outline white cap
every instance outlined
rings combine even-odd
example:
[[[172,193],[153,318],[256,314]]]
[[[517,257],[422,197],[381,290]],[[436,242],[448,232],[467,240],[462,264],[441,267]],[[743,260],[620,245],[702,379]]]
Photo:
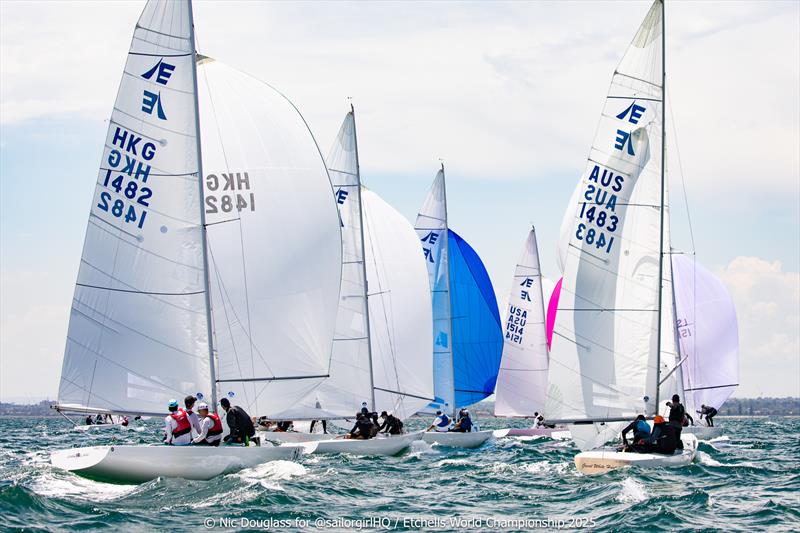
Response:
[[[209,407],[207,403],[202,402],[198,404],[197,409],[198,411],[203,410],[209,410]]]

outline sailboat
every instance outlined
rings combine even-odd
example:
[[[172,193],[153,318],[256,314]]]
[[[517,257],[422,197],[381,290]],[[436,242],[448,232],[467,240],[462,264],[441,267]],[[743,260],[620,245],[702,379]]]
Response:
[[[503,352],[496,385],[495,417],[535,417],[544,411],[548,380],[548,349],[545,328],[545,317],[541,270],[535,228],[531,228],[528,235],[514,273],[505,324]],[[540,427],[506,429],[501,435],[518,436],[550,436],[555,432],[564,432],[564,429]]]
[[[326,160],[340,216],[342,236],[342,286],[328,378],[291,412],[282,416],[296,420],[299,416],[338,421],[351,420],[364,401],[372,413],[386,411],[403,420],[414,414],[433,399],[432,356],[431,308],[429,304],[427,272],[419,252],[416,234],[408,221],[374,192],[361,184],[355,114],[352,104]],[[415,433],[362,440],[352,439],[332,439],[332,435],[291,432],[265,432],[266,438],[280,442],[318,441],[315,453],[346,453],[362,455],[394,455],[407,448],[419,435]]]
[[[678,388],[687,410],[693,417],[696,424],[683,428],[683,433],[691,433],[704,440],[722,435],[723,428],[719,426],[710,427],[699,420],[698,414],[702,405],[712,406],[719,410],[738,385],[738,328],[735,308],[732,299],[721,281],[689,255],[672,252],[671,263],[674,280],[674,295],[675,323],[678,349],[676,367]]]
[[[435,400],[427,406],[426,411],[440,410],[455,418],[459,408],[470,406],[493,394],[497,378],[503,346],[503,338],[497,302],[490,279],[482,262],[471,246],[448,226],[445,174],[443,164],[436,176],[429,193],[417,218],[415,227],[422,246],[429,276],[433,316],[433,372]],[[490,438],[492,431],[483,431],[474,435],[466,434],[429,432],[424,435],[426,442],[452,446],[477,447]]]
[[[662,372],[662,363],[676,356],[672,311],[672,279],[665,258],[670,250],[667,185],[665,172],[664,119],[665,76],[664,71],[664,6],[662,0],[655,1],[614,73],[584,174],[570,200],[561,228],[558,259],[563,274],[550,351],[550,381],[545,408],[551,422],[568,423],[573,439],[582,451],[574,457],[577,469],[585,473],[598,473],[625,466],[683,466],[693,461],[698,440],[692,435],[685,435],[683,448],[672,455],[627,453],[600,446],[619,435],[621,428],[638,414],[657,415],[665,391],[662,382],[670,372]]]
[[[218,393],[251,412],[279,412],[296,403],[327,376],[339,291],[341,263],[340,230],[324,162],[312,134],[294,106],[271,86],[196,53],[191,1],[187,0],[149,0],[137,23],[111,118],[91,209],[73,301],[56,409],[68,412],[165,416],[168,400],[192,394],[216,409]],[[119,482],[141,482],[161,476],[204,479],[276,459],[296,459],[306,446],[266,446],[144,446],[120,445],[60,450],[51,454],[52,465],[90,477]]]

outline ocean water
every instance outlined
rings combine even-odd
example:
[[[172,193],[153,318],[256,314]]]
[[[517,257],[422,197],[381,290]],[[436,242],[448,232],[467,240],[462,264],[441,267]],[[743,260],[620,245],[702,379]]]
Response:
[[[49,449],[116,443],[158,443],[160,422],[151,420],[138,430],[76,433],[64,419],[0,419],[0,531],[52,531],[114,529],[121,531],[287,530],[382,531],[510,531],[584,527],[600,531],[657,530],[800,531],[800,418],[717,418],[726,435],[701,443],[695,464],[682,469],[622,470],[599,476],[580,475],[571,462],[576,450],[570,442],[539,438],[502,438],[474,450],[456,450],[418,443],[398,457],[306,456],[297,462],[276,461],[207,481],[159,479],[140,485],[115,485],[91,481],[54,468],[48,462]],[[481,418],[482,428],[524,427],[525,422]],[[412,418],[406,426],[421,428],[426,420]]]

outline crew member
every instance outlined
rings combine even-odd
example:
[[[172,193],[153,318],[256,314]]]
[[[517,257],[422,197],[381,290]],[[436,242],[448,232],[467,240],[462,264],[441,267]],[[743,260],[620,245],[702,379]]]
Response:
[[[397,435],[402,434],[403,430],[403,422],[391,413],[387,413],[387,411],[383,411],[380,416],[383,418],[383,422],[379,428],[379,432],[387,433],[393,435]]]
[[[436,417],[433,422],[426,430],[427,431],[434,430],[438,432],[445,432],[449,431],[449,427],[451,422],[450,418],[440,410],[436,410]]]
[[[359,412],[355,423],[348,435],[349,438],[354,439],[368,439],[372,437],[375,426],[369,416],[368,416],[362,412]]]
[[[674,454],[677,448],[678,439],[676,437],[676,431],[674,425],[666,422],[662,416],[656,415],[653,421],[653,430],[650,436],[647,440],[644,449],[635,451],[641,451],[645,453],[656,453],[670,455]]]
[[[226,422],[231,432],[223,438],[224,441],[229,444],[241,444],[248,445],[251,439],[258,445],[259,441],[253,438],[255,435],[255,428],[251,418],[240,406],[232,406],[227,398],[221,398],[220,403],[226,413]]]
[[[638,445],[649,438],[651,434],[651,429],[644,416],[640,414],[627,426],[622,431],[622,435],[623,445],[627,447],[629,444],[627,440],[627,434],[632,431],[633,433],[633,440],[632,444],[635,446]]]
[[[457,421],[451,431],[456,432],[471,432],[473,426],[469,412],[467,409],[461,409],[458,414],[459,417]]]
[[[170,413],[165,418],[165,435],[164,442],[169,445],[187,445],[191,443],[191,424],[185,411],[179,408],[177,400],[172,399],[167,406]]]
[[[683,449],[683,444],[680,437],[686,412],[684,406],[680,403],[680,399],[678,395],[674,394],[671,402],[666,402],[666,404],[670,409],[668,420],[669,425],[673,427],[675,431],[675,436],[677,443],[677,449]]]
[[[201,430],[200,420],[197,413],[193,412],[194,406],[197,400],[193,395],[185,396],[184,402],[185,406],[185,411],[188,417],[191,424],[192,429],[195,435],[199,434]]]
[[[205,403],[198,404],[198,411],[200,419],[200,430],[197,435],[193,440],[193,444],[200,445],[219,446],[222,439],[223,428],[220,418],[217,413],[209,412],[209,406]]]
[[[717,415],[718,411],[716,408],[709,406],[703,404],[700,411],[696,411],[700,414],[701,421],[705,414],[707,426],[714,428],[713,417]]]

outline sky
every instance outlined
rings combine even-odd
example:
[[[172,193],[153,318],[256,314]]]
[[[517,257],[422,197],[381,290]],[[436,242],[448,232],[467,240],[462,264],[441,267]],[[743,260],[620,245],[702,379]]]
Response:
[[[480,2],[195,2],[198,50],[268,82],[288,96],[303,114],[325,154],[351,102],[356,108],[363,182],[413,221],[442,160],[447,170],[450,225],[479,252],[491,276],[501,309],[505,307],[515,264],[531,223],[536,225],[544,276],[557,279],[555,238],[570,195],[582,173],[614,68],[649,8],[650,1]],[[800,3],[793,1],[667,2],[668,161],[673,248],[695,252],[698,260],[723,279],[737,306],[741,350],[739,397],[800,395]],[[72,295],[102,144],[133,29],[144,2],[20,2],[0,1],[0,400],[28,401],[56,397]]]

